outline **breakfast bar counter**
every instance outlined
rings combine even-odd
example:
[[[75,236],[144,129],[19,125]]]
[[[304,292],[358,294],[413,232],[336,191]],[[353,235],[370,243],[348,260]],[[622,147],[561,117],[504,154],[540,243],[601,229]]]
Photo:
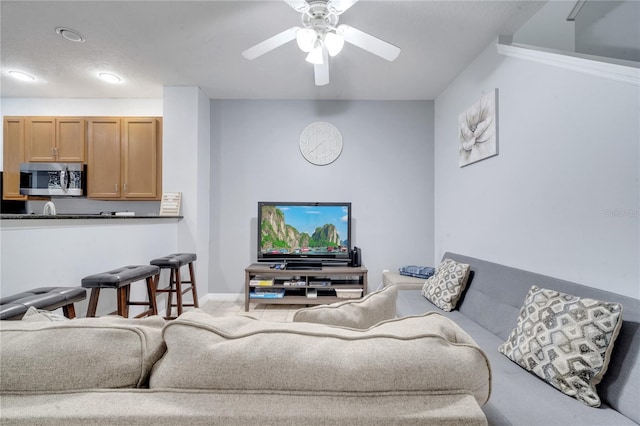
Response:
[[[182,216],[169,216],[149,215],[123,216],[92,214],[54,215],[22,214],[1,214],[0,219],[0,296],[10,295],[41,287],[79,287],[83,277],[125,265],[148,265],[152,259],[180,251],[182,246],[178,243],[179,228],[186,225]],[[102,299],[96,315],[104,315],[115,310],[113,306],[103,304]],[[82,317],[86,311],[86,303],[81,302],[75,309]],[[141,300],[146,295],[141,287],[140,294],[132,294],[132,298]],[[182,241],[185,245],[190,243]]]
[[[97,219],[110,220],[114,219],[118,220],[127,219],[160,219],[164,220],[173,219],[182,219],[184,216],[170,216],[148,215],[118,215],[94,214],[75,213],[71,214],[58,214],[54,215],[32,214],[0,214],[0,220],[43,220],[78,219],[89,219],[93,220]]]

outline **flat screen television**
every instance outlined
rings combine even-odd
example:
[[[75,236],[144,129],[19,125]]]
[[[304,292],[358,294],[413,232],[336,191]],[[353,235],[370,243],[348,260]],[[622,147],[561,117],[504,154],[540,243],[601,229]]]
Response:
[[[350,259],[351,227],[351,203],[345,202],[258,202],[258,216],[257,261],[262,262],[284,262],[288,264],[320,263],[325,265],[349,263]]]

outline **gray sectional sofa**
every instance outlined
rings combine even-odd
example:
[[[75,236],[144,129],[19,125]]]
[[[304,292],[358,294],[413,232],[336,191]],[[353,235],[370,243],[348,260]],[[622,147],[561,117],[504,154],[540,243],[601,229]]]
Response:
[[[453,320],[474,339],[487,355],[491,365],[493,386],[490,401],[482,407],[490,425],[631,425],[640,423],[640,300],[565,281],[454,253],[445,253],[443,259],[450,259],[471,265],[468,284],[456,308],[450,312],[443,312],[422,296],[421,290],[424,280],[387,272],[382,275],[385,286],[396,285],[398,289],[397,316],[404,316],[436,311]],[[535,285],[580,297],[623,304],[623,323],[614,345],[607,372],[596,389],[603,402],[599,408],[590,407],[572,397],[565,395],[531,373],[525,370],[498,351],[498,347],[505,341],[516,324],[520,309],[530,288]]]

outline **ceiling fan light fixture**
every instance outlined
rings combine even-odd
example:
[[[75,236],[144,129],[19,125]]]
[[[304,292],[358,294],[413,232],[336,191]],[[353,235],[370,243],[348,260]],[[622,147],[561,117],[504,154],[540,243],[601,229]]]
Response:
[[[317,34],[314,29],[308,28],[302,28],[297,31],[296,38],[297,43],[299,48],[303,51],[308,53],[314,48],[317,38]]]
[[[331,57],[335,56],[340,53],[344,46],[344,37],[340,34],[332,32],[329,32],[325,34],[324,42],[328,52]]]
[[[315,65],[320,65],[324,64],[324,58],[322,46],[321,44],[317,44],[309,53],[306,58],[306,61]]]

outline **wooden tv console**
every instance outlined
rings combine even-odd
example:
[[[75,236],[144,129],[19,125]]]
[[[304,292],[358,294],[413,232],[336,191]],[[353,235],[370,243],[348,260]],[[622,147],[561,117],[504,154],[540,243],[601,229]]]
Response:
[[[335,296],[335,290],[341,290],[362,289],[359,298],[367,294],[367,275],[368,271],[365,267],[325,266],[320,269],[291,270],[270,268],[270,264],[253,264],[245,269],[245,311],[249,310],[249,303],[314,305],[332,303],[348,299]],[[284,289],[284,296],[280,298],[259,298],[251,297],[251,292],[257,289]],[[250,282],[255,279],[273,280],[274,284],[270,286],[261,286]],[[314,291],[318,293],[316,298],[310,297]]]

